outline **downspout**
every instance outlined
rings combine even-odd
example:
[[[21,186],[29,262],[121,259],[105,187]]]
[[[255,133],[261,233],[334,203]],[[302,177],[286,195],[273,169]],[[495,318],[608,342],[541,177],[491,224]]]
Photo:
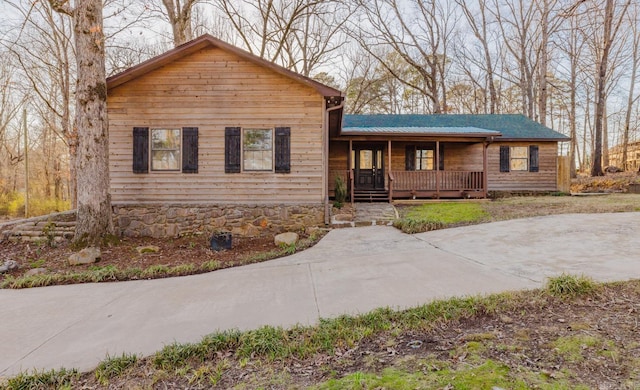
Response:
[[[344,97],[340,96],[340,104],[333,107],[327,107],[327,104],[330,98],[325,97],[324,102],[325,106],[324,125],[323,137],[324,137],[323,153],[324,155],[323,162],[325,165],[325,172],[323,176],[323,189],[325,201],[325,225],[330,225],[330,207],[328,186],[329,172],[329,119],[330,112],[344,108]]]

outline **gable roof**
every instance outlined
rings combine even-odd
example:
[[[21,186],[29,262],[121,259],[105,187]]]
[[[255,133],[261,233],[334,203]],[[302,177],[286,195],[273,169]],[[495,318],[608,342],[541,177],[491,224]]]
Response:
[[[290,78],[313,88],[321,95],[327,97],[331,97],[342,96],[342,92],[334,88],[327,86],[312,79],[301,75],[276,64],[254,55],[244,50],[216,38],[208,34],[205,34],[197,38],[174,48],[160,55],[143,62],[128,69],[122,72],[107,78],[107,88],[111,89],[123,84],[172,62],[182,58],[207,47],[215,47],[230,53],[234,54],[243,59],[258,65],[269,69],[286,77]]]
[[[463,114],[459,115],[447,114],[437,114],[435,115],[345,115],[343,123],[343,134],[353,135],[360,134],[373,134],[374,130],[378,134],[390,134],[406,135],[409,129],[414,129],[413,134],[423,134],[436,135],[445,134],[468,135],[501,135],[500,140],[567,141],[571,138],[531,120],[523,115],[515,114],[493,114],[479,115]],[[472,131],[479,131],[477,134]],[[496,132],[500,134],[492,134]]]

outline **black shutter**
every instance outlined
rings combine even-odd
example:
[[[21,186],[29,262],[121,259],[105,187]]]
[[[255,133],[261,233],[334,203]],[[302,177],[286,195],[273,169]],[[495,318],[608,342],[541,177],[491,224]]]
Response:
[[[149,127],[133,127],[133,173],[148,173],[149,157]]]
[[[198,127],[184,127],[182,130],[182,173],[198,173]]]
[[[275,127],[275,173],[290,173],[290,127]]]
[[[438,169],[442,171],[444,170],[444,146],[445,145],[441,144],[439,146],[439,167]]]
[[[241,172],[241,140],[240,127],[225,127],[225,173],[237,173]]]
[[[508,146],[500,146],[500,172],[509,172],[510,170],[510,147]]]
[[[408,171],[415,171],[415,158],[416,160],[415,151],[415,146],[413,145],[407,145],[405,149],[405,170]]]
[[[529,148],[529,171],[532,172],[538,172],[539,170],[539,147],[536,145],[530,145]]]

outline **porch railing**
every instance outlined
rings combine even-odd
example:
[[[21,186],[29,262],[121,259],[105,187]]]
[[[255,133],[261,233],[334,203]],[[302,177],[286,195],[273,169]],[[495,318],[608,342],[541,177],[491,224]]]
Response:
[[[484,197],[484,175],[482,171],[388,171],[388,189],[390,202],[393,198],[420,197],[437,197],[442,196],[459,197]],[[352,203],[354,199],[355,181],[352,172],[345,170],[331,170],[329,177],[329,190],[330,196],[335,196],[335,178],[340,175],[347,187],[347,193]]]
[[[392,183],[392,191],[396,192],[401,191],[474,191],[483,191],[483,171],[390,171],[390,177],[393,177]]]

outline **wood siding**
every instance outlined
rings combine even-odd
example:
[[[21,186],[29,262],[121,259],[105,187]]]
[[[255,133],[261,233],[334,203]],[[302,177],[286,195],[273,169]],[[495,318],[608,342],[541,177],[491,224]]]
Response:
[[[488,149],[488,174],[487,178],[489,191],[557,191],[557,142],[504,142],[491,144]],[[444,148],[444,171],[464,171],[483,172],[483,144],[466,142],[440,142],[440,146]],[[539,172],[522,172],[518,171],[506,172],[500,172],[500,145],[513,146],[522,146],[539,145]],[[347,170],[348,142],[331,141],[329,166],[331,172],[343,171]],[[396,171],[405,171],[405,151],[407,145],[426,145],[430,142],[418,141],[392,141],[391,170]],[[385,170],[385,182],[388,186],[388,160],[386,146],[384,150]],[[329,181],[330,195],[333,195],[334,183]],[[358,142],[354,140],[353,145],[357,148]]]
[[[316,90],[293,80],[219,49],[208,47],[108,91],[108,110],[110,129],[110,165],[112,202],[119,203],[169,202],[264,203],[323,203],[323,176],[326,169],[323,164],[323,129],[324,99]],[[197,127],[199,134],[198,174],[186,174],[175,172],[150,172],[146,174],[133,174],[132,159],[133,128],[142,126],[152,128],[172,128]],[[290,173],[255,172],[225,173],[225,127],[263,128],[290,127]]]
[[[488,191],[557,191],[557,142],[497,142],[490,145],[488,149]],[[500,145],[509,146],[521,146],[528,147],[531,145],[539,145],[539,172],[534,172],[520,171],[500,172]]]

